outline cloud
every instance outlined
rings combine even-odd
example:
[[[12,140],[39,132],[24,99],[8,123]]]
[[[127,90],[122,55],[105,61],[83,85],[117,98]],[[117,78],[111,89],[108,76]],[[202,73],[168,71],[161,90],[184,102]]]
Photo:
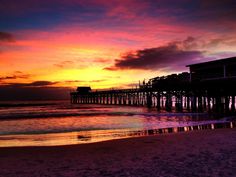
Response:
[[[115,1],[113,0],[112,2],[104,1],[103,0],[102,4],[106,4],[107,8],[107,13],[105,14],[109,17],[116,18],[124,20],[131,20],[137,18],[138,16],[142,16],[146,13],[149,8],[150,4],[149,3],[151,2],[143,1],[132,0],[120,1],[119,0]],[[131,7],[133,8],[130,8]]]
[[[20,71],[16,71],[12,74],[7,76],[0,76],[0,83],[7,80],[24,79],[26,79],[30,78],[30,75],[29,74],[25,74]]]
[[[69,94],[71,90],[71,88],[59,87],[14,87],[11,85],[0,85],[0,100],[7,100],[5,101],[14,100],[69,100],[70,97]]]
[[[236,38],[232,36],[226,37],[225,35],[224,37],[220,37],[214,38],[204,42],[204,43],[203,47],[207,47],[208,48],[212,47],[213,48],[221,46],[228,46],[226,47],[235,46],[236,44]]]
[[[118,70],[120,68],[118,68],[114,66],[111,66],[103,68],[103,70],[114,71]]]
[[[84,83],[82,84],[87,83],[91,83],[89,82],[94,83],[98,83],[103,82],[108,80],[106,79],[100,79],[96,80],[67,80],[62,82],[65,83],[79,83],[77,84]]]
[[[63,61],[55,64],[53,65],[60,68],[64,68],[70,66],[74,64],[74,62],[72,61],[66,60],[68,61]]]
[[[84,81],[81,80],[68,80],[64,81],[64,83],[79,83]]]
[[[105,79],[102,79],[98,80],[92,80],[88,82],[94,82],[98,83],[103,82],[108,80]]]
[[[15,40],[12,34],[11,33],[3,32],[0,31],[0,41],[7,42],[14,42]]]
[[[236,14],[234,13],[233,13],[235,9],[235,1],[233,0],[215,1],[216,0],[204,0],[201,4],[201,10],[198,12],[210,17],[211,17],[215,19],[219,19],[220,17],[220,20],[223,19],[235,20],[236,18]]]
[[[127,69],[132,69],[155,70],[181,70],[186,66],[184,65],[192,63],[196,60],[203,59],[203,51],[193,50],[193,48],[197,46],[196,40],[192,37],[189,37],[185,40],[181,41],[175,41],[163,46],[161,46],[154,48],[150,48],[139,50],[132,52],[132,51],[125,54],[119,59],[115,59],[115,65],[113,66],[107,67],[103,69],[114,71],[112,70]]]
[[[98,63],[109,63],[111,61],[109,59],[97,58],[98,59],[94,59],[93,62]]]
[[[33,81],[35,82],[27,83],[9,83],[4,85],[7,86],[14,87],[18,88],[29,87],[45,87],[52,86],[59,83],[59,82],[43,81]]]
[[[34,87],[49,86],[54,85],[58,83],[58,82],[43,81],[37,81],[30,83],[25,86],[29,86]]]
[[[72,88],[68,87],[58,87],[57,84],[66,83],[72,83],[97,82],[101,82],[106,81],[101,79],[102,80],[81,81],[83,80],[70,80],[57,82],[45,81],[36,81],[29,83],[13,83],[1,84],[0,87],[0,100],[52,100],[60,100],[65,99],[69,100],[70,96],[69,92],[73,91]]]

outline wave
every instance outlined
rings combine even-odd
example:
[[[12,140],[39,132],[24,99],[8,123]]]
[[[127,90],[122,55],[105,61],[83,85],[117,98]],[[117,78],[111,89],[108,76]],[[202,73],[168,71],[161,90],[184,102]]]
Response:
[[[164,125],[159,125],[158,128],[155,128],[151,129],[147,127],[145,128],[146,127],[139,128],[141,127],[124,127],[118,128],[117,126],[114,130],[114,128],[104,127],[88,127],[64,128],[46,129],[42,130],[21,131],[1,132],[0,133],[0,140],[4,140],[5,137],[1,137],[1,136],[8,135],[33,135],[46,134],[65,133],[78,132],[76,133],[82,132],[90,134],[90,132],[92,132],[96,131],[96,134],[97,136],[109,133],[108,131],[115,132],[119,131],[124,132],[128,131],[126,130],[133,131],[146,131],[150,130],[159,129],[173,128],[191,126],[199,126],[215,124],[224,124],[229,123],[232,121],[220,120],[208,120],[210,121],[194,122],[185,122],[185,123],[175,127]],[[233,120],[234,124],[236,124],[235,120],[234,122]]]
[[[46,118],[65,117],[70,117],[77,116],[75,117],[88,116],[136,116],[155,117],[159,117],[163,116],[170,117],[176,116],[174,117],[189,116],[207,116],[207,114],[205,113],[148,113],[130,112],[98,112],[94,111],[92,112],[88,112],[70,113],[62,112],[64,113],[58,112],[59,113],[55,112],[39,113],[40,112],[23,113],[17,112],[19,113],[13,113],[1,114],[0,116],[0,120],[11,119],[19,119],[38,118]]]
[[[107,130],[114,130],[111,128],[94,128],[96,127],[82,128],[82,127],[80,128],[76,127],[78,128],[74,128],[62,129],[64,128],[56,129],[50,129],[40,130],[24,131],[20,131],[4,132],[0,132],[0,135],[31,135],[43,134],[62,133],[76,132],[85,131],[90,131]]]

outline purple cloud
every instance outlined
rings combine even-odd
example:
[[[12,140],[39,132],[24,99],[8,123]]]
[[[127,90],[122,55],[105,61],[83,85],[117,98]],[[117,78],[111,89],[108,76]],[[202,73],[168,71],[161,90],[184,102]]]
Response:
[[[189,37],[185,40],[181,41],[176,41],[163,46],[161,46],[154,48],[150,48],[134,51],[136,52],[129,52],[123,55],[120,59],[116,59],[115,61],[115,65],[113,66],[107,67],[103,69],[109,70],[130,69],[156,70],[182,70],[184,69],[186,64],[190,64],[194,62],[196,60],[203,59],[203,51],[193,50],[193,49],[197,44],[194,38],[193,37]]]

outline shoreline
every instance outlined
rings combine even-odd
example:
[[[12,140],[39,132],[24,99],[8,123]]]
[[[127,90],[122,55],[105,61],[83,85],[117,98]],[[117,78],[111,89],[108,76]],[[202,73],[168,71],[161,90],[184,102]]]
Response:
[[[62,148],[82,146],[87,146],[91,145],[92,146],[96,144],[100,144],[111,142],[122,141],[131,140],[142,139],[148,138],[153,139],[151,138],[159,137],[174,136],[178,134],[193,134],[193,135],[198,132],[212,132],[220,130],[221,131],[227,131],[233,130],[231,131],[236,131],[236,127],[231,128],[225,127],[218,128],[214,129],[208,129],[194,130],[190,130],[184,131],[185,130],[181,128],[185,128],[183,127],[174,127],[176,128],[180,128],[183,130],[183,131],[175,132],[167,132],[163,131],[162,133],[155,133],[157,134],[152,133],[148,135],[135,136],[131,137],[120,138],[116,139],[112,139],[101,141],[88,143],[74,144],[57,145],[53,145],[45,146],[47,145],[41,146],[17,146],[1,147],[0,145],[0,151],[4,149],[29,149],[46,148],[44,149],[53,148]],[[170,128],[163,128],[164,130],[168,130]],[[149,131],[151,130],[146,130]],[[152,129],[151,131],[153,131]],[[1,151],[0,153],[1,155]]]
[[[236,160],[236,128],[231,129],[223,128],[222,129],[195,131],[175,133],[141,137],[113,140],[96,143],[74,145],[34,147],[4,147],[0,148],[0,174],[5,177],[34,176],[67,176],[71,177],[78,176],[138,176],[142,177],[147,176],[228,176],[234,176],[236,172],[235,164]]]
[[[210,130],[226,128],[236,128],[236,121],[224,121],[222,122],[211,122],[193,125],[184,126],[176,127],[171,127],[155,129],[145,129],[141,130],[137,129],[128,129],[100,130],[73,132],[65,132],[57,133],[57,132],[41,134],[20,134],[4,135],[0,136],[0,147],[29,147],[34,146],[38,147],[45,146],[58,146],[78,144],[86,144],[95,143],[112,140],[124,139],[136,137],[142,137],[155,135],[168,134],[174,134],[182,132],[200,131],[205,130]]]

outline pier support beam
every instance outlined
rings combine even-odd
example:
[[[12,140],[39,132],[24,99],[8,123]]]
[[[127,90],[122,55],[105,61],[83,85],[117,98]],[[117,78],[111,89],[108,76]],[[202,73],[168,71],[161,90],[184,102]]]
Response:
[[[196,112],[197,110],[196,100],[196,96],[194,94],[191,98],[191,104],[192,112]]]
[[[176,111],[181,112],[183,109],[183,105],[182,98],[183,100],[182,95],[181,93],[177,93],[175,97],[176,101],[175,105],[176,109]]]
[[[190,96],[188,95],[186,96],[187,100],[187,110],[190,111]]]
[[[150,92],[148,93],[147,94],[147,98],[146,96],[147,100],[147,107],[150,108],[152,107],[152,93]]]
[[[172,109],[172,95],[170,93],[166,93],[166,111],[169,111],[169,113]]]
[[[233,94],[232,99],[231,103],[232,101],[231,107],[231,111],[234,112],[235,112],[235,96]]]
[[[203,112],[203,107],[202,100],[203,102],[202,97],[202,96],[199,96],[198,99],[198,112]]]
[[[225,104],[224,109],[226,114],[230,113],[229,112],[229,96],[225,96]]]
[[[160,93],[158,91],[157,96],[157,106],[156,107],[159,112],[161,108],[160,103]]]

